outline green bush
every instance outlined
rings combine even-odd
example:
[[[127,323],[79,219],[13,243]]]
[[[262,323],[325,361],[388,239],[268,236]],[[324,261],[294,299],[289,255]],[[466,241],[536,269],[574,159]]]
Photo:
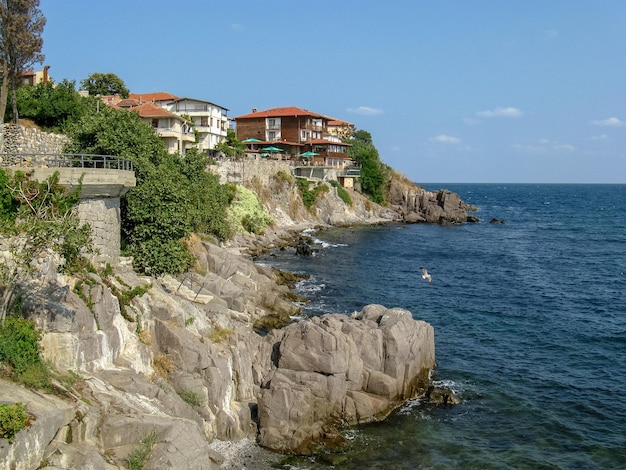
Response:
[[[303,203],[308,210],[311,210],[315,203],[318,197],[323,193],[328,191],[328,186],[325,184],[320,184],[316,186],[312,189],[309,189],[310,185],[309,181],[303,178],[298,178],[297,181],[298,187],[301,193]]]
[[[0,404],[0,438],[5,438],[9,440],[9,442],[13,442],[14,436],[21,430],[26,428],[29,424],[28,416],[24,405],[20,403],[17,403],[12,405],[6,404]]]
[[[342,199],[344,203],[351,207],[352,205],[352,201],[350,196],[348,192],[335,180],[331,180],[330,183],[332,186],[336,188],[338,196]]]
[[[0,362],[9,365],[16,374],[20,375],[26,371],[30,366],[39,366],[42,362],[40,354],[40,347],[39,342],[41,338],[41,333],[32,321],[14,317],[8,317],[4,319],[4,324],[0,326]]]
[[[4,169],[0,168],[0,230],[4,231],[4,230],[13,225],[17,214],[18,204],[14,197],[12,195],[9,184],[10,180],[10,176]]]
[[[262,234],[267,226],[273,223],[273,219],[265,210],[261,204],[256,193],[250,189],[243,186],[237,186],[235,198],[228,210],[228,218],[231,222],[235,231]]]

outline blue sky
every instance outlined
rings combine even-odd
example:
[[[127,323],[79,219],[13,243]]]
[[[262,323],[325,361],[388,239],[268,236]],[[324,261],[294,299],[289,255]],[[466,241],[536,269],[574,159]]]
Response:
[[[382,160],[417,183],[441,182],[626,183],[626,2],[622,0],[427,0],[319,0],[315,2],[295,0],[237,1],[41,0],[40,8],[47,19],[43,50],[53,80],[81,80],[95,72],[115,72],[133,93],[161,91],[211,101],[228,108],[230,117],[279,106],[297,106],[348,121],[371,133]]]

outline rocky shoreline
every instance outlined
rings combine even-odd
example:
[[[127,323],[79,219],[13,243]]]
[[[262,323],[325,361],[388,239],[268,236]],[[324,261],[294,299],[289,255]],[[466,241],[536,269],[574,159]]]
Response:
[[[299,322],[290,321],[300,310],[290,299],[291,291],[273,270],[252,262],[259,253],[303,242],[302,231],[308,228],[404,221],[409,211],[376,207],[354,194],[355,203],[350,211],[332,191],[320,202],[315,215],[284,222],[285,206],[270,207],[278,224],[261,236],[238,236],[224,247],[196,238],[188,242],[198,264],[187,276],[152,278],[140,275],[120,264],[111,277],[91,273],[87,282],[51,274],[28,285],[23,311],[43,332],[42,342],[45,356],[59,370],[74,371],[81,379],[55,400],[2,381],[0,402],[14,403],[18,396],[33,416],[34,425],[18,434],[13,445],[0,438],[0,464],[9,468],[80,468],[87,464],[96,469],[125,468],[132,453],[152,432],[156,439],[143,468],[229,468],[243,455],[254,455],[258,446],[285,454],[309,454],[327,446],[341,446],[340,428],[382,419],[406,400],[430,394],[430,372],[435,366],[434,332],[429,324],[414,320],[409,311],[372,304],[353,316],[329,314]],[[440,208],[425,210],[441,223],[459,223],[468,219],[460,199],[431,194],[411,199],[413,209],[430,200]],[[143,295],[127,297],[135,288],[142,288]]]

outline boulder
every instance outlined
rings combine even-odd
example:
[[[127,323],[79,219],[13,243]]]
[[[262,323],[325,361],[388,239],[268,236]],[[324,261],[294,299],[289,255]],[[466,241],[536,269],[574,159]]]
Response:
[[[259,444],[275,451],[294,454],[308,454],[313,452],[329,438],[335,440],[337,427],[380,420],[406,400],[423,395],[428,388],[430,371],[435,367],[433,328],[425,322],[414,320],[410,312],[400,309],[388,309],[379,305],[369,305],[353,317],[337,314],[329,314],[292,324],[284,328],[282,337],[274,344],[273,359],[276,368],[271,371],[262,385],[258,396]]]

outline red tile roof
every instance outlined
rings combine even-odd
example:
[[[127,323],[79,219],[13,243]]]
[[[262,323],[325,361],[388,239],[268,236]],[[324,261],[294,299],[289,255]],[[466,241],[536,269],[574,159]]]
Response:
[[[161,118],[165,117],[174,118],[183,121],[185,120],[182,117],[170,112],[159,106],[153,103],[149,102],[150,103],[144,103],[138,106],[129,109],[130,111],[134,111],[139,113],[140,117],[145,118]]]
[[[309,116],[316,118],[321,118],[328,119],[324,116],[301,108],[290,106],[292,107],[280,107],[259,111],[253,112],[249,114],[242,115],[234,118],[235,120],[242,119],[273,117],[286,117]]]
[[[351,144],[340,142],[336,142],[324,139],[312,139],[308,141],[307,140],[306,144],[325,145],[333,145],[344,146],[348,147],[353,145]]]
[[[350,126],[354,124],[352,123],[329,116],[324,116],[328,121],[328,126],[332,126],[336,127],[343,126]]]
[[[179,97],[170,93],[166,92],[157,92],[153,93],[148,93],[144,94],[130,93],[128,99],[136,100],[142,103],[148,102],[165,101],[171,101],[179,99]]]
[[[136,107],[140,104],[139,101],[135,100],[127,99],[123,99],[114,104],[116,105],[115,106],[122,108]]]

